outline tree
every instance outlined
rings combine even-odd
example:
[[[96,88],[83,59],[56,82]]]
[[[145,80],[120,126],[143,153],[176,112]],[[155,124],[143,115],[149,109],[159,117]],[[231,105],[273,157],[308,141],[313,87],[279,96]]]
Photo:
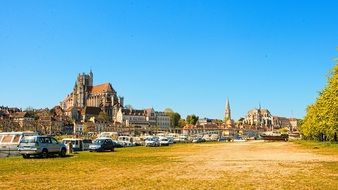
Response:
[[[330,73],[326,87],[322,90],[314,103],[308,106],[306,115],[304,119],[303,123],[300,128],[300,132],[305,139],[326,140],[332,141],[333,140],[337,140],[338,126],[338,62]]]
[[[171,112],[170,116],[173,128],[174,127],[175,127],[179,126],[179,122],[181,118],[180,114],[176,112],[172,113]]]
[[[197,117],[197,116],[193,114],[194,115],[188,115],[186,118],[186,122],[189,124],[196,125],[197,121],[198,121],[199,117]]]
[[[180,123],[181,115],[179,113],[175,112],[170,108],[166,108],[164,111],[166,115],[170,117],[171,123],[171,127],[176,127],[181,126]]]
[[[179,123],[179,122],[181,118],[180,114],[176,112],[166,112],[166,115],[170,117],[171,123],[171,127],[175,127],[180,126]]]
[[[110,120],[110,119],[107,113],[103,112],[100,112],[98,116],[98,120],[102,122],[109,122]]]
[[[179,125],[180,127],[184,127],[187,123],[185,119],[180,119],[179,121]]]

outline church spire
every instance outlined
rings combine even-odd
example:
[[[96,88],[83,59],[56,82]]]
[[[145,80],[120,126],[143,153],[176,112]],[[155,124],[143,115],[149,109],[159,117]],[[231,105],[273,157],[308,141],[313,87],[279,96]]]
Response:
[[[231,120],[231,111],[230,106],[229,99],[228,97],[226,101],[225,114],[225,121],[230,120]]]

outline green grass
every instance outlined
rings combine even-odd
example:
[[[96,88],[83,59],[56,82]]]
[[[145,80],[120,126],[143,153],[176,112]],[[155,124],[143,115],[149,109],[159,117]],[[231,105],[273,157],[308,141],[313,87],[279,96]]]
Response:
[[[317,161],[311,162],[267,160],[248,160],[226,159],[214,166],[212,160],[198,160],[199,156],[212,152],[230,149],[225,155],[231,154],[233,150],[242,151],[233,143],[213,143],[209,144],[180,144],[168,147],[151,148],[147,147],[135,147],[123,149],[116,149],[116,152],[95,153],[85,152],[80,152],[65,158],[58,157],[45,159],[34,158],[30,159],[25,159],[18,157],[0,159],[0,189],[167,189],[292,189],[335,189],[338,185],[338,163],[330,161],[325,162]],[[275,143],[259,143],[254,145],[247,145],[257,150],[268,149]],[[314,151],[309,144],[297,141],[299,150],[307,149]],[[331,151],[328,153],[337,157],[336,146],[322,146]],[[197,154],[197,160],[186,160],[185,157],[193,157]],[[283,146],[294,144],[281,142]],[[212,167],[204,167],[210,163]]]
[[[312,149],[316,152],[318,153],[325,154],[338,154],[338,143],[334,142],[328,142],[312,141],[300,140],[296,140],[298,141],[293,141],[294,143],[299,145],[305,148]]]

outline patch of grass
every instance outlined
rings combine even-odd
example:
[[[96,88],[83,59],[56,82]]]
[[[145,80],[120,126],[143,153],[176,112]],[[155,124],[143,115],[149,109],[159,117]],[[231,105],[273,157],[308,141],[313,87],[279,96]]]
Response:
[[[302,140],[298,140],[296,141],[291,141],[294,142],[296,144],[303,146],[302,147],[315,150],[317,153],[326,154],[333,154],[337,153],[338,155],[338,143],[333,142],[329,142],[311,141]]]

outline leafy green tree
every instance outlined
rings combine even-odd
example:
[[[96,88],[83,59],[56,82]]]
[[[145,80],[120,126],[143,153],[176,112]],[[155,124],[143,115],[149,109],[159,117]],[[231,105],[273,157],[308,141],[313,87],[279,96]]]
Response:
[[[322,90],[314,103],[308,106],[306,115],[304,119],[303,123],[300,128],[300,132],[305,139],[326,140],[332,141],[333,140],[337,140],[338,126],[338,65],[337,63],[330,73],[326,87]]]
[[[180,119],[179,121],[179,125],[180,127],[184,127],[187,123],[185,119]]]
[[[180,114],[176,112],[172,112],[174,113],[170,113],[170,116],[173,128],[174,127],[178,127],[179,126],[179,122],[181,118]]]
[[[197,117],[197,116],[193,114],[194,115],[188,115],[186,118],[186,122],[189,124],[196,125],[197,121],[198,121],[199,117]]]
[[[176,127],[180,126],[180,123],[181,117],[179,113],[175,112],[170,108],[166,108],[164,111],[166,115],[170,117],[171,123],[171,127]]]

